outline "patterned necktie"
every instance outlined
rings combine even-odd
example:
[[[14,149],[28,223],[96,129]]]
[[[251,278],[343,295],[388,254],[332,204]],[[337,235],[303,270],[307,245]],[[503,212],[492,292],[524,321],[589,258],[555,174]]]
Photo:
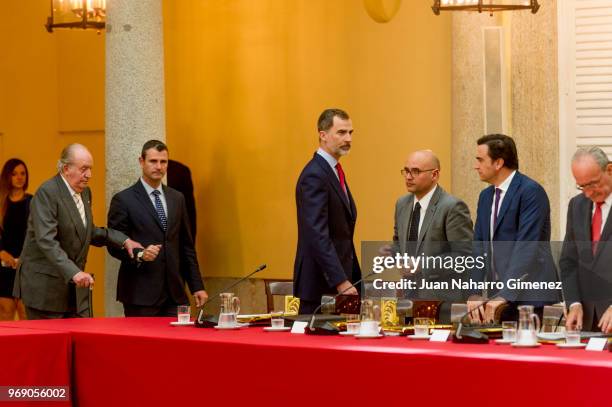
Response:
[[[155,190],[151,193],[154,195],[155,204],[155,208],[159,219],[162,225],[163,230],[166,231],[167,229],[167,218],[161,201],[160,196],[161,192],[159,190]]]
[[[78,193],[74,193],[73,196],[76,206],[81,218],[82,222],[85,228],[87,226],[87,222],[83,203],[81,197],[82,196]]]
[[[601,236],[602,216],[602,210],[601,208],[604,202],[596,202],[596,208],[594,214],[592,218],[591,230],[592,246],[592,251],[595,256],[597,246]]]
[[[342,189],[347,196],[348,198],[348,195],[345,182],[345,176],[344,172],[340,163],[338,162],[335,167],[338,173],[338,174],[340,185]]]

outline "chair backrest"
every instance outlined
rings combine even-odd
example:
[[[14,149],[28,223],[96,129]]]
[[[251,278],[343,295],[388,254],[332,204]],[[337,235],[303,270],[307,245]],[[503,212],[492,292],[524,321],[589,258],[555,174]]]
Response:
[[[289,280],[265,280],[265,288],[267,300],[267,312],[274,311],[274,296],[285,296],[293,294],[293,281]]]

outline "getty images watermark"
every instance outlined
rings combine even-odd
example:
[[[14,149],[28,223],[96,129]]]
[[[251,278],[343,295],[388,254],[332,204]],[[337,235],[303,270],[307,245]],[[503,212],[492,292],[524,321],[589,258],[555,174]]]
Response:
[[[414,242],[401,245],[397,242],[362,242],[362,263],[373,276],[370,280],[372,288],[376,290],[395,290],[426,291],[443,296],[452,290],[471,294],[477,291],[520,291],[524,293],[530,291],[542,300],[549,297],[543,291],[558,292],[563,288],[553,258],[550,242],[471,242]]]

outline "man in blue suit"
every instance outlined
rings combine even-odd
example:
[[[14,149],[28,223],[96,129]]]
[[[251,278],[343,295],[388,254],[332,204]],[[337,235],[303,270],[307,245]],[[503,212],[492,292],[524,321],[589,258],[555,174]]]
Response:
[[[320,304],[322,295],[340,293],[357,295],[358,291],[351,283],[360,279],[361,273],[353,242],[353,237],[357,213],[355,203],[348,185],[346,176],[339,162],[341,157],[348,154],[351,147],[353,129],[352,122],[347,113],[339,109],[326,109],[320,116],[318,121],[319,149],[303,169],[296,186],[296,198],[298,229],[298,241],[294,267],[294,296],[300,297],[300,314],[313,313]]]
[[[516,145],[511,137],[500,134],[492,134],[480,138],[477,142],[477,149],[475,169],[478,173],[481,180],[492,185],[482,191],[479,196],[474,236],[475,241],[485,242],[482,247],[487,256],[489,265],[483,273],[471,275],[474,280],[498,281],[504,283],[504,289],[489,291],[486,296],[489,300],[484,307],[484,322],[493,321],[499,306],[510,302],[508,310],[510,319],[516,305],[529,300],[532,304],[541,305],[543,299],[552,300],[557,294],[553,292],[528,292],[509,289],[507,282],[511,279],[518,279],[522,282],[531,281],[555,281],[556,275],[549,248],[545,242],[549,242],[551,232],[549,200],[545,191],[541,185],[518,171],[519,165]],[[472,319],[480,320],[482,299],[468,301],[468,309],[472,311]]]

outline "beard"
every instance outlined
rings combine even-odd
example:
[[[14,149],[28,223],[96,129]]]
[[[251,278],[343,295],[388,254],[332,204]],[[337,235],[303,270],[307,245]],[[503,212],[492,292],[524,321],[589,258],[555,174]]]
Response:
[[[339,147],[336,149],[336,153],[341,156],[345,156],[349,154],[351,147],[349,146],[342,146],[344,147]]]

